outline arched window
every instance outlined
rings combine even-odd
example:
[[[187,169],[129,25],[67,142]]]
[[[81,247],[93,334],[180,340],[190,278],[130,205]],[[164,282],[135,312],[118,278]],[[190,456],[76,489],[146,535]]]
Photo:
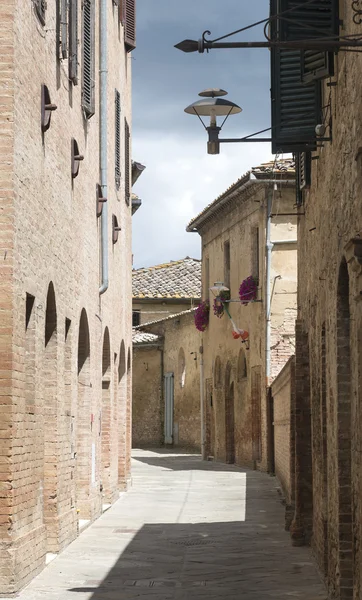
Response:
[[[238,381],[242,381],[246,379],[247,377],[247,364],[245,352],[243,348],[241,348],[239,352],[237,370],[237,377]]]

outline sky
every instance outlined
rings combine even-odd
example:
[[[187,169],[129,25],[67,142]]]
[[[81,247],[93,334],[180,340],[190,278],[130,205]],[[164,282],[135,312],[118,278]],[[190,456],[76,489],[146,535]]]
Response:
[[[227,98],[242,107],[243,112],[229,118],[223,129],[222,137],[240,137],[270,127],[270,97],[269,50],[249,49],[213,50],[203,54],[186,54],[174,48],[175,44],[185,39],[198,39],[207,28],[215,39],[268,16],[269,0],[181,0],[137,0],[137,47],[133,53],[133,126],[132,157],[147,167],[132,190],[142,199],[142,206],[133,217],[133,267],[139,268],[176,260],[189,256],[196,258],[201,256],[200,235],[186,232],[187,223],[249,169],[272,158],[270,144],[222,144],[220,155],[207,155],[207,135],[197,117],[184,113],[184,108],[199,99],[198,93],[207,87],[222,88],[229,92]],[[233,37],[229,40],[263,40],[263,30],[259,27]]]

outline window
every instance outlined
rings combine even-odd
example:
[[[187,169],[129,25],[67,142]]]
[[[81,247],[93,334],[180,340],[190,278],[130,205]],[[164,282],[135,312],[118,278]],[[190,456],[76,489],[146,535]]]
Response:
[[[47,5],[46,0],[34,0],[34,5],[37,16],[40,22],[44,27],[45,24],[45,17]]]
[[[231,242],[227,241],[224,244],[224,285],[229,288],[230,288],[230,243]]]
[[[253,227],[251,231],[251,275],[259,281],[260,273],[259,250],[259,227]]]
[[[321,87],[320,82],[313,82],[309,85],[305,85],[302,81],[302,66],[303,56],[300,50],[273,47],[271,51],[271,89],[272,111],[272,151],[275,155],[280,152],[301,152],[314,149],[316,145],[316,125],[323,122],[322,117]],[[308,29],[305,23],[314,23],[313,16],[308,12],[312,4],[307,5],[302,7],[300,11],[293,11],[297,18],[288,20],[271,20],[271,38],[275,41],[282,39],[295,40],[299,39],[303,30],[303,38],[314,36]],[[292,0],[271,0],[271,16],[276,15],[278,11],[290,9],[293,4]],[[300,22],[305,20],[305,22],[301,27]],[[336,0],[325,0],[331,2]]]
[[[136,0],[121,0],[120,15],[120,19],[124,26],[124,40],[127,52],[132,51],[136,46]]]
[[[244,349],[241,349],[239,352],[238,360],[237,373],[237,377],[239,382],[245,380],[247,377],[247,364],[246,357]]]
[[[130,170],[131,166],[130,161],[130,130],[129,125],[127,119],[125,119],[125,199],[128,206],[130,202],[130,195],[131,191],[130,186]]]
[[[95,113],[95,0],[83,0],[82,21],[82,106],[88,119]]]
[[[67,57],[68,43],[68,23],[67,4],[67,0],[59,0],[59,7],[57,13],[57,23],[56,25],[57,29],[58,51],[58,59],[64,59]]]
[[[78,0],[69,0],[69,62],[68,60],[69,68],[69,78],[75,86],[78,84]]]
[[[299,207],[303,202],[303,191],[310,186],[311,182],[311,152],[305,152],[303,153],[296,153],[295,159],[296,163],[296,178],[297,176],[296,185],[296,203]]]
[[[179,352],[178,361],[178,370],[180,387],[184,389],[186,377],[186,367],[185,354],[183,348],[180,348]]]
[[[209,300],[210,292],[209,293],[210,281],[210,273],[209,258],[206,258],[205,263],[204,287],[204,292],[203,294],[204,300]]]
[[[221,387],[222,373],[221,361],[219,356],[217,356],[214,363],[214,387],[217,388]]]
[[[135,327],[139,326],[141,322],[141,311],[139,310],[133,310],[132,315],[132,326]]]
[[[121,132],[120,130],[121,126],[121,121],[120,114],[121,110],[120,99],[120,94],[118,90],[115,90],[115,183],[117,190],[120,188],[121,173],[120,164],[120,154],[121,138],[120,140]]]

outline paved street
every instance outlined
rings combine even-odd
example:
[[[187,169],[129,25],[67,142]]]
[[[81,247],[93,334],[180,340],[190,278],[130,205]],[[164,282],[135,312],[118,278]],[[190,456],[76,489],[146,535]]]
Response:
[[[132,489],[61,554],[19,595],[20,600],[128,600],[148,598],[156,600],[204,600],[234,599],[253,600],[282,599],[325,600],[326,594],[308,549],[291,547],[289,536],[283,529],[284,510],[277,492],[277,480],[266,475],[226,465],[202,462],[198,456],[139,450],[134,452]]]

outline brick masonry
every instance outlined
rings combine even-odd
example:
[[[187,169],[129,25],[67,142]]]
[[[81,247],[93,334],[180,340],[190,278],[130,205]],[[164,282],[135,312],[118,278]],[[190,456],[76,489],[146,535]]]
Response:
[[[361,356],[362,306],[360,301],[362,288],[360,239],[362,218],[361,199],[362,190],[360,141],[362,133],[360,116],[362,105],[361,62],[351,53],[340,53],[335,58],[335,86],[331,88],[324,85],[323,93],[326,100],[330,101],[333,132],[333,141],[318,149],[318,160],[312,160],[312,178],[310,190],[304,193],[304,216],[300,217],[298,236],[299,282],[298,291],[298,319],[308,340],[305,350],[296,348],[297,371],[296,408],[297,426],[302,416],[306,423],[297,430],[296,487],[296,504],[303,479],[307,476],[308,486],[312,485],[312,498],[303,508],[303,518],[311,529],[311,543],[321,571],[325,577],[331,598],[361,598],[361,537],[362,533],[361,504]],[[340,2],[343,34],[357,34],[361,29],[353,21],[354,14],[352,3]],[[312,435],[311,445],[307,439],[310,431]],[[310,407],[305,406],[309,395]]]
[[[2,133],[0,148],[0,250],[1,254],[0,335],[0,593],[10,595],[25,585],[44,565],[47,552],[60,552],[79,532],[79,519],[93,520],[101,513],[102,503],[113,501],[129,480],[131,360],[124,366],[131,347],[131,213],[124,199],[124,171],[120,190],[116,189],[114,178],[114,88],[121,90],[123,116],[130,118],[131,59],[125,52],[116,9],[109,2],[109,66],[108,221],[110,276],[109,290],[99,297],[100,220],[96,216],[96,185],[99,181],[99,83],[97,75],[95,115],[88,121],[84,119],[81,107],[81,85],[74,86],[68,81],[68,60],[58,61],[56,54],[56,3],[48,3],[45,28],[40,25],[32,2],[5,0],[0,6],[0,120]],[[42,136],[40,125],[40,90],[43,83],[49,87],[52,102],[59,107],[52,115],[51,128]],[[71,137],[76,139],[84,158],[76,180],[71,179]],[[122,228],[117,245],[112,245],[112,214],[116,214]],[[81,36],[81,7],[79,2],[78,31]],[[100,70],[96,51],[96,74]],[[99,1],[95,8],[98,22]],[[96,50],[99,42],[96,26]],[[102,374],[102,363],[108,366]]]

